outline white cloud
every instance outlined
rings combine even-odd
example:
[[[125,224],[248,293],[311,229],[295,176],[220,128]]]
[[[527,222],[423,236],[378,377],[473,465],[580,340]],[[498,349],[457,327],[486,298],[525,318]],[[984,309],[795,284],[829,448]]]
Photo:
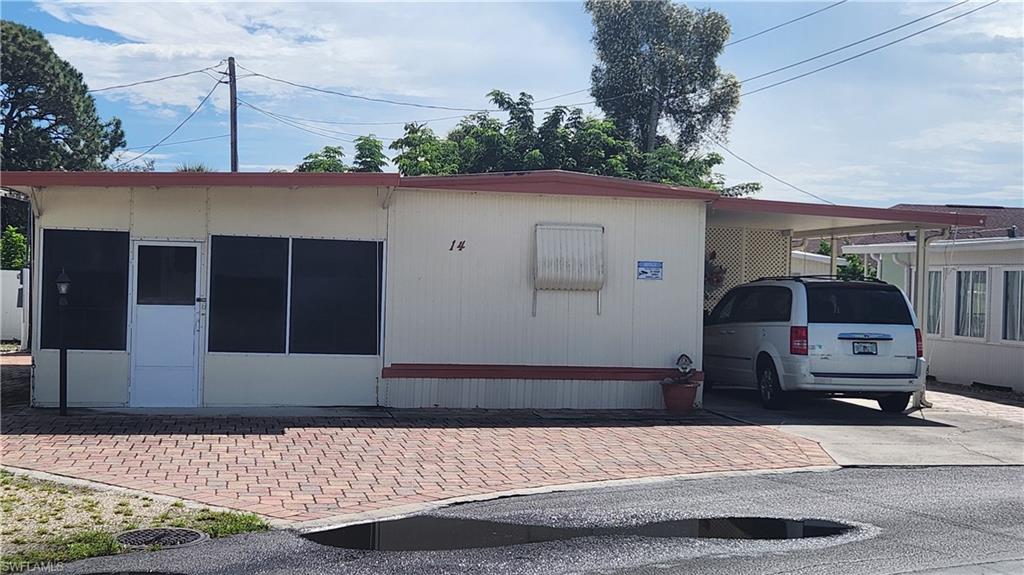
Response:
[[[1006,118],[984,121],[953,121],[924,129],[916,137],[895,141],[892,145],[897,148],[920,151],[933,151],[943,149],[981,151],[984,145],[1019,145],[1021,141],[1020,117],[1014,119]]]
[[[61,20],[97,27],[120,35],[125,41],[107,42],[54,34],[48,36],[55,49],[81,71],[92,88],[125,83],[209,66],[230,55],[247,68],[295,82],[371,96],[389,96],[466,107],[486,106],[484,94],[492,88],[533,91],[539,97],[588,85],[591,46],[566,37],[554,23],[539,18],[525,4],[450,4],[222,3],[101,3],[71,4],[43,2],[41,8]],[[194,106],[213,82],[202,74],[100,94],[104,97],[163,106]],[[287,101],[298,93],[295,88],[251,76],[239,82],[245,95]],[[392,108],[399,119],[429,116],[424,109]],[[215,103],[222,110],[226,103],[220,93]]]

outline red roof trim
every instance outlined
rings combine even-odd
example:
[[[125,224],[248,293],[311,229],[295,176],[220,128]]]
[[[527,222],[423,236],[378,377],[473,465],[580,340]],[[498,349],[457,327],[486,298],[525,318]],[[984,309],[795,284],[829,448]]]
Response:
[[[401,187],[405,188],[492,192],[632,198],[715,200],[720,196],[717,192],[697,188],[672,186],[664,184],[558,170],[453,175],[449,176],[418,176],[401,178]]]
[[[712,203],[715,210],[745,212],[774,213],[881,220],[890,221],[963,226],[982,226],[985,222],[986,217],[974,214],[963,214],[921,211],[901,209],[848,206],[791,202],[745,198],[734,198],[722,197]]]
[[[399,186],[399,174],[367,173],[328,173],[194,172],[31,172],[5,171],[0,173],[0,185],[16,186],[141,187],[326,187],[349,186]]]
[[[399,363],[383,368],[381,377],[395,379],[412,378],[435,379],[496,379],[559,380],[596,380],[657,381],[679,374],[678,370],[674,368],[601,367],[525,365],[449,364],[407,364]],[[697,372],[693,380],[698,381],[702,380],[704,374]]]

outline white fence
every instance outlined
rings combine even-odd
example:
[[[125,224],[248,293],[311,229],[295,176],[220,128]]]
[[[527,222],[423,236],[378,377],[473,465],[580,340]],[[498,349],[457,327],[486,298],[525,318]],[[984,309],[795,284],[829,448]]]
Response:
[[[24,342],[27,338],[27,322],[28,289],[23,290],[20,278],[22,272],[15,270],[0,270],[0,340],[6,341],[15,340]],[[28,278],[29,272],[25,269],[24,277]]]

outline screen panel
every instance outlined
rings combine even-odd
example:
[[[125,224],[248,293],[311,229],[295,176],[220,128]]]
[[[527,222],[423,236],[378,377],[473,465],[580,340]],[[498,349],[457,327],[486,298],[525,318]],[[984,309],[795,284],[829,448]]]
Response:
[[[41,347],[48,349],[60,348],[61,330],[59,296],[56,286],[57,277],[63,269],[71,282],[64,319],[63,334],[67,349],[126,351],[129,260],[129,236],[128,232],[47,229],[43,231],[43,244],[41,316]]]
[[[208,349],[213,352],[285,353],[285,336],[288,275],[288,239],[227,236],[212,236],[211,241],[209,336]]]
[[[292,246],[292,278],[289,353],[377,355],[379,346],[382,251],[380,242],[366,241],[294,239]]]

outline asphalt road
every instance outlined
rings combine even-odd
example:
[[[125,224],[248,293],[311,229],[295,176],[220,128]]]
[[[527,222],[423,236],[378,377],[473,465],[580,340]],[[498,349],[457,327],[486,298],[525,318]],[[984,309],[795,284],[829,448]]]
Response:
[[[505,574],[634,573],[743,574],[1024,573],[1024,467],[1001,467],[876,468],[674,481],[633,486],[509,498],[449,507],[434,514],[535,525],[562,526],[614,526],[693,517],[726,516],[764,516],[794,518],[820,518],[854,523],[860,528],[836,537],[775,542],[704,539],[648,539],[637,537],[595,537],[497,548],[456,551],[378,552],[345,550],[315,544],[286,531],[233,537],[183,549],[146,552],[77,562],[58,572],[81,574],[151,572],[197,574],[420,574],[444,573]]]

